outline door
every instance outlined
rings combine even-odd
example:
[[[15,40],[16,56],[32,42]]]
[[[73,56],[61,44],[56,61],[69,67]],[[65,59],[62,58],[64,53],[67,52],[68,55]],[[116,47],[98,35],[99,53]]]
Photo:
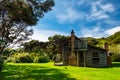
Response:
[[[79,66],[84,66],[84,52],[83,51],[79,51]]]

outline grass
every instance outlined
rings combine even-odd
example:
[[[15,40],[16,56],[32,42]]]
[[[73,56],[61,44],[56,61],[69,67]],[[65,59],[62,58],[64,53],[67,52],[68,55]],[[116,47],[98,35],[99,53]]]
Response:
[[[39,63],[41,64],[35,63],[7,63],[4,68],[4,69],[0,74],[0,80],[120,80],[119,73],[120,75],[120,63],[114,62],[116,63],[113,63],[112,67],[108,68],[97,68],[81,67],[65,66],[54,66],[52,62],[48,63]]]

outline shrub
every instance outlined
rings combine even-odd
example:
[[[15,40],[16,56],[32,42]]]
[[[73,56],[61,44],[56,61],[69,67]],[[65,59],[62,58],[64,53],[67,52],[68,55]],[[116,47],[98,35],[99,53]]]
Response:
[[[16,57],[15,57],[11,56],[13,57],[8,57],[6,61],[4,62],[9,62],[18,63],[19,61],[20,60]]]
[[[6,62],[10,62],[19,63],[32,63],[32,62],[36,63],[40,63],[49,62],[50,60],[48,55],[43,55],[32,53],[33,54],[25,53],[18,53],[14,54],[8,58],[7,58]]]
[[[39,63],[39,57],[35,57],[33,61],[35,63]]]
[[[25,53],[17,53],[13,55],[6,60],[8,62],[21,63],[29,63],[33,62],[33,60],[30,55],[31,54]]]
[[[2,69],[3,67],[4,61],[1,57],[0,60],[0,73]]]
[[[48,56],[36,56],[33,61],[35,63],[43,63],[51,61],[50,60]]]
[[[49,62],[49,57],[47,56],[40,56],[40,62],[39,60],[40,63]]]
[[[19,58],[21,63],[32,63],[33,61],[30,55],[28,54],[24,54],[19,57],[21,58]]]
[[[120,54],[113,54],[112,57],[112,61],[116,62],[120,62]]]

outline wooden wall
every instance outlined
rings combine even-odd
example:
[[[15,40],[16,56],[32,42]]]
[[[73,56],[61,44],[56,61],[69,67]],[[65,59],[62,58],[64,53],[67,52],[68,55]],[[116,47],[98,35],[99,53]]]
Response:
[[[96,67],[102,67],[107,66],[107,55],[106,51],[99,50],[93,49],[95,48],[88,47],[88,50],[86,54],[86,64],[87,66]],[[95,64],[93,62],[92,57],[92,53],[96,51],[97,53],[98,51],[99,57],[99,62]]]

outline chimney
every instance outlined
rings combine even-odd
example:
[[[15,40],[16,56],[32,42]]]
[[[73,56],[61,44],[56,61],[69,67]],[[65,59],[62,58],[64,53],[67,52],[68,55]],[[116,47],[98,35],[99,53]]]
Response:
[[[108,51],[109,50],[108,47],[108,43],[104,43],[104,44],[103,48]]]
[[[74,55],[74,38],[75,40],[74,34],[74,30],[72,30],[71,33],[71,55]]]
[[[71,33],[71,37],[75,36],[74,35],[74,30],[72,30]]]

